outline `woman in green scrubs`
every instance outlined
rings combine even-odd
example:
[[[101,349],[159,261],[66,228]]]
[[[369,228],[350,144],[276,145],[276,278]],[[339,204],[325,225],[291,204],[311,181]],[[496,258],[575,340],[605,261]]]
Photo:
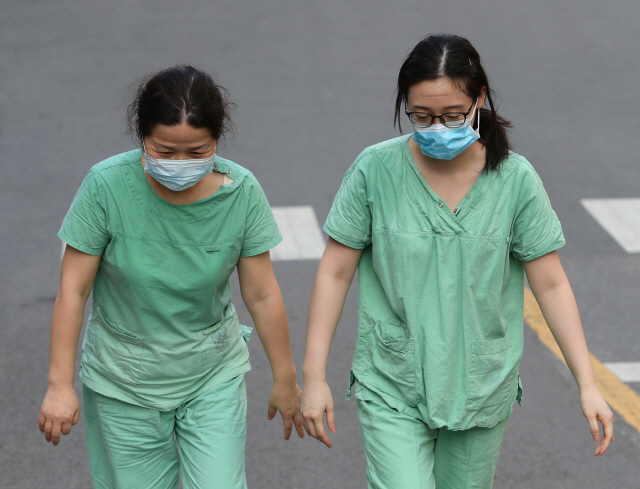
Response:
[[[331,446],[323,424],[324,415],[330,432],[336,430],[332,397],[324,377],[330,346],[353,276],[358,268],[359,326],[349,388],[355,384],[370,489],[491,488],[501,443],[514,402],[521,401],[522,391],[518,371],[523,349],[523,297],[525,272],[531,288],[579,386],[582,410],[598,443],[595,454],[604,454],[613,436],[612,413],[597,389],[574,295],[555,251],[565,244],[561,228],[538,175],[527,160],[511,151],[506,131],[510,123],[496,114],[489,82],[476,50],[466,39],[452,35],[431,35],[419,42],[402,65],[398,79],[395,121],[406,116],[413,127],[413,133],[366,148],[347,172],[324,227],[330,237],[317,274],[310,305],[301,411],[308,434]],[[603,425],[604,437],[600,437],[598,422]]]
[[[208,74],[187,65],[158,72],[141,85],[128,111],[130,130],[138,136],[141,148],[111,157],[91,168],[66,215],[58,236],[67,244],[62,263],[61,286],[53,309],[49,385],[40,413],[40,429],[55,446],[78,420],[80,408],[73,386],[75,357],[86,302],[93,289],[93,304],[82,349],[83,403],[90,465],[95,488],[177,488],[180,470],[184,488],[209,487],[245,489],[244,457],[246,409],[245,372],[250,369],[246,343],[251,328],[240,325],[231,298],[230,274],[237,268],[242,297],[253,319],[272,368],[274,382],[269,399],[268,419],[280,411],[284,424],[284,435],[288,440],[293,424],[303,437],[295,370],[292,359],[285,309],[268,254],[282,239],[264,193],[251,171],[217,155],[218,143],[230,128],[227,94]]]

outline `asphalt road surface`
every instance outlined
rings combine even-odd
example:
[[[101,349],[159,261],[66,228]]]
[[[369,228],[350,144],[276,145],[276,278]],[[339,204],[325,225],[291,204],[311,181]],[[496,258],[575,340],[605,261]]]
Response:
[[[55,234],[86,171],[100,160],[135,147],[124,133],[124,110],[129,86],[144,75],[177,63],[191,63],[215,74],[237,104],[236,135],[220,153],[255,172],[273,207],[311,206],[322,225],[347,167],[366,146],[398,135],[392,124],[395,78],[405,56],[421,37],[432,32],[454,32],[469,38],[479,51],[500,100],[500,113],[513,121],[514,150],[528,158],[542,177],[568,240],[560,255],[578,298],[590,349],[603,362],[640,362],[640,256],[625,251],[581,205],[581,199],[640,198],[640,172],[636,151],[640,113],[640,64],[636,53],[640,33],[640,4],[636,1],[561,0],[550,2],[474,0],[445,2],[360,0],[196,1],[0,0],[0,429],[0,488],[91,488],[82,420],[57,448],[45,442],[37,427],[38,412],[46,389],[50,315],[59,280],[60,242]],[[511,418],[497,470],[494,488],[595,489],[605,487],[637,489],[640,485],[640,434],[616,415],[616,439],[604,457],[594,458],[595,445],[579,408],[577,387],[568,371],[525,325],[525,352],[521,370],[526,399]],[[357,290],[353,286],[333,345],[327,375],[335,398],[338,429],[332,450],[312,439],[283,441],[281,422],[265,420],[271,372],[257,337],[250,342],[253,370],[247,375],[249,409],[246,463],[249,488],[348,489],[365,488],[365,464],[354,402],[343,400],[357,328]],[[289,314],[294,359],[301,374],[308,302],[318,260],[278,260],[274,265]],[[235,286],[235,303],[244,322],[250,320]],[[640,393],[640,383],[628,384]]]

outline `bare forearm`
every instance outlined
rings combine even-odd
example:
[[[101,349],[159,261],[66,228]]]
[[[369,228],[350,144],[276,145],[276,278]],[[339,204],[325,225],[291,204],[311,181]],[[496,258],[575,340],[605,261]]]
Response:
[[[352,277],[342,278],[329,273],[323,272],[321,267],[318,273],[312,292],[309,311],[305,359],[303,367],[303,373],[305,380],[324,380],[330,348],[344,305],[347,293],[351,284]]]
[[[76,293],[63,292],[61,288],[56,299],[53,310],[51,327],[50,350],[50,363],[48,383],[55,386],[73,385],[75,373],[75,360],[80,333],[82,326],[85,305],[87,299]]]
[[[287,317],[280,290],[258,301],[246,304],[253,319],[256,329],[271,365],[274,382],[286,382],[295,381],[296,373],[292,357]]]
[[[554,287],[540,292],[534,293],[547,323],[562,352],[567,364],[574,376],[580,388],[594,386],[595,380],[589,353],[586,343],[577,305],[569,281],[563,281]]]

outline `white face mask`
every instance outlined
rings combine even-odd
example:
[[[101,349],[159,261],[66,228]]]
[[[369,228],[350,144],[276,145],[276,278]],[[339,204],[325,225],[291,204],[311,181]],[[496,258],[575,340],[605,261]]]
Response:
[[[172,190],[177,191],[184,190],[194,185],[198,182],[206,175],[212,172],[213,164],[216,154],[204,159],[188,159],[184,160],[162,159],[158,159],[151,156],[146,153],[146,149],[143,142],[144,171],[153,177],[160,184]]]

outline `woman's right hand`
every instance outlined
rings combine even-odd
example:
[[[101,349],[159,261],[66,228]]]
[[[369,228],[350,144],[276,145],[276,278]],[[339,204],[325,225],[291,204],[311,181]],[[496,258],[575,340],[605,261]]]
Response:
[[[57,387],[49,386],[42,405],[39,418],[39,427],[41,432],[45,435],[46,441],[58,445],[60,441],[61,434],[68,435],[72,426],[78,422],[80,410],[80,405],[75,391],[72,385],[64,387]]]
[[[308,434],[322,442],[330,448],[332,447],[331,442],[326,433],[324,427],[324,416],[326,412],[326,420],[328,428],[332,433],[336,433],[336,426],[334,414],[334,407],[331,392],[326,380],[320,380],[316,381],[305,381],[301,397],[300,409],[303,419],[303,425]]]

